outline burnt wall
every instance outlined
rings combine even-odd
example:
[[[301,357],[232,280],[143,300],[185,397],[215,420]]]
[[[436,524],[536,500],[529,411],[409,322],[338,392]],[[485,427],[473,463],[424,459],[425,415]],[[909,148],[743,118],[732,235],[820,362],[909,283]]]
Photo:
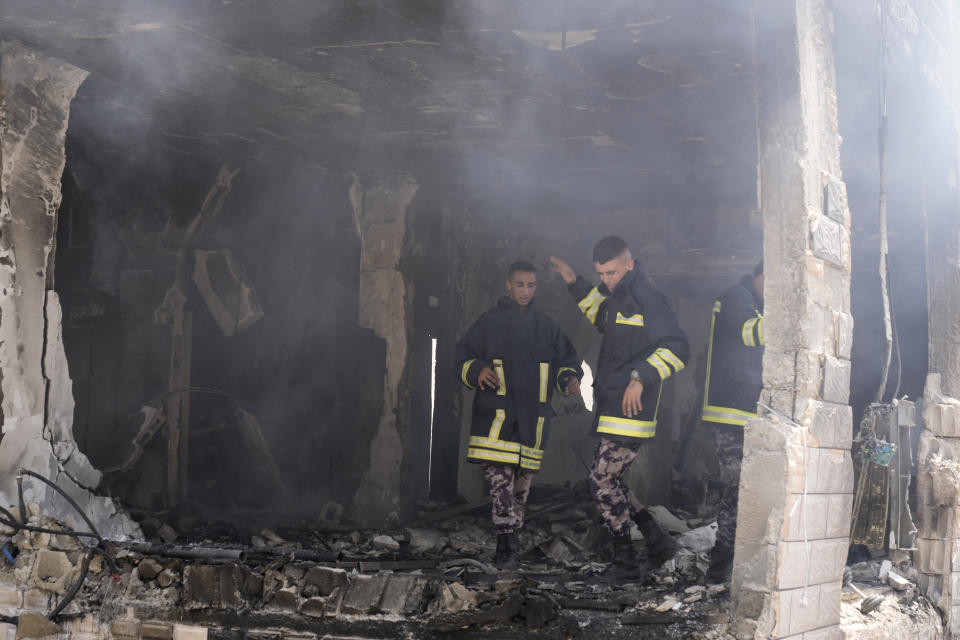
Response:
[[[228,337],[216,322],[192,281],[184,294],[192,323],[191,396],[188,498],[205,505],[310,509],[329,499],[348,505],[370,460],[369,442],[382,409],[385,341],[358,325],[360,242],[348,196],[353,177],[300,167],[289,167],[172,148],[155,139],[110,139],[95,126],[96,110],[84,111],[82,99],[70,125],[55,284],[64,301],[64,334],[77,403],[74,431],[82,447],[101,468],[113,464],[117,449],[132,437],[123,422],[146,402],[170,397],[171,329],[154,314],[176,277],[178,237],[194,220],[222,162],[239,169],[219,215],[203,231],[193,249],[230,252],[257,295],[264,315],[248,327]],[[154,509],[162,503],[166,447],[162,431],[147,445],[147,452],[130,472],[112,479],[121,496]],[[249,470],[259,456],[237,433],[236,404],[256,416],[288,494],[280,501],[273,484]],[[193,274],[192,254],[186,269]]]

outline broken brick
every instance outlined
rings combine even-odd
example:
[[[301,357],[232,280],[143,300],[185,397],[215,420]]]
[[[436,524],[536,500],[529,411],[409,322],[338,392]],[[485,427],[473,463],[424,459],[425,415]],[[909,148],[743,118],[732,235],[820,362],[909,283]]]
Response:
[[[322,617],[326,614],[327,602],[326,598],[318,597],[312,597],[304,600],[301,606],[301,613],[308,616],[315,617]]]
[[[378,609],[382,595],[386,587],[388,575],[367,576],[361,574],[351,578],[349,587],[340,608],[344,613],[357,614],[366,614],[373,613]]]
[[[177,581],[178,575],[173,569],[164,569],[157,577],[158,585],[162,588],[166,588],[171,586]]]
[[[141,579],[146,580],[151,580],[157,577],[157,575],[163,571],[163,566],[157,561],[151,558],[146,558],[138,564],[138,569]]]
[[[282,609],[290,611],[298,611],[300,607],[300,598],[295,584],[279,590],[275,593],[274,602],[275,604]]]
[[[408,575],[394,575],[389,577],[380,601],[379,608],[382,613],[393,614],[404,614],[408,609],[408,602],[415,608],[418,608],[422,598],[425,580],[416,576]]]
[[[348,585],[348,577],[345,570],[325,567],[311,567],[304,577],[304,583],[316,586],[320,596],[328,597],[339,586],[342,592],[345,592]]]

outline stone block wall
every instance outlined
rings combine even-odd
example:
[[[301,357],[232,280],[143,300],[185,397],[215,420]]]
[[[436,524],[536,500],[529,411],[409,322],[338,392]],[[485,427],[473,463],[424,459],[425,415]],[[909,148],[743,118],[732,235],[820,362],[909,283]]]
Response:
[[[926,382],[923,416],[924,427],[921,433],[917,457],[917,522],[918,530],[914,560],[920,576],[919,586],[944,615],[951,634],[960,635],[960,401],[941,394],[940,374],[930,374]]]
[[[732,588],[736,635],[741,638],[840,638],[840,599],[853,500],[852,413],[849,403],[853,319],[850,312],[850,215],[841,174],[829,8],[823,0],[755,2],[757,74],[760,144],[760,200],[764,226],[765,320],[764,388],[758,417],[746,424]]]

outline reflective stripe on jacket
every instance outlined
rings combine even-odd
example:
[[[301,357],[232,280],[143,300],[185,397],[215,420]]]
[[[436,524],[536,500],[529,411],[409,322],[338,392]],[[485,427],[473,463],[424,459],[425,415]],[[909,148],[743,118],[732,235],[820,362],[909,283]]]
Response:
[[[467,457],[470,462],[502,464],[521,467],[524,471],[535,472],[540,469],[553,411],[550,403],[554,390],[562,391],[571,376],[582,377],[581,362],[571,342],[550,317],[536,310],[532,301],[524,312],[508,298],[502,298],[496,307],[482,315],[467,331],[456,345],[455,372],[463,384],[476,391],[473,406],[473,416]],[[485,366],[490,366],[497,375],[499,386],[494,389],[478,389],[478,375]]]
[[[764,343],[762,301],[754,290],[752,276],[746,274],[738,284],[723,292],[715,303],[712,314],[702,421],[738,426],[742,426],[751,418],[756,416],[756,406],[762,386],[762,359]]]
[[[648,279],[636,269],[627,273],[611,293],[604,285],[594,286],[581,276],[569,288],[581,311],[603,335],[594,383],[595,415],[595,435],[621,441],[635,441],[655,437],[662,382],[683,369],[689,357],[689,344],[685,332],[680,328],[665,296],[654,288]],[[622,411],[623,395],[630,380],[630,371],[636,369],[644,386],[641,400],[642,410],[640,414],[627,418]]]

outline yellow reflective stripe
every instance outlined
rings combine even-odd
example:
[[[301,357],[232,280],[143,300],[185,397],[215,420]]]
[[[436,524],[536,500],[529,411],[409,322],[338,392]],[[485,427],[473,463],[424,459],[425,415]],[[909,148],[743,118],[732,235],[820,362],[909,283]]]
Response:
[[[486,447],[511,452],[518,452],[522,449],[519,443],[502,440],[493,440],[480,436],[471,436],[468,443],[472,446]]]
[[[539,416],[537,423],[536,431],[535,450],[541,450],[542,446],[543,427],[545,423],[545,419],[543,416]]]
[[[684,368],[684,364],[670,349],[663,347],[657,349],[655,353],[672,366],[675,374]]]
[[[720,301],[715,301],[714,310],[711,315],[711,319],[708,348],[708,352],[704,392],[704,409],[708,406],[710,382],[712,370],[712,357],[716,327],[716,320],[722,306]]]
[[[492,423],[489,438],[492,440],[499,440],[499,434],[505,419],[505,410],[501,409],[498,409]]]
[[[757,327],[758,345],[764,345],[765,343],[763,331],[763,327],[764,325],[763,320],[763,316],[761,315],[757,323]]]
[[[558,391],[563,392],[564,390],[560,385],[560,381],[561,377],[564,373],[568,371],[572,373],[576,376],[576,369],[569,367],[561,367],[557,374],[557,380],[556,384]]]
[[[577,304],[580,309],[592,323],[595,323],[599,308],[606,296],[600,293],[596,286]]]
[[[741,410],[732,408],[705,405],[702,414],[702,420],[707,421],[738,426],[744,426],[749,419],[756,417],[756,413]]]
[[[506,387],[503,360],[501,359],[494,359],[493,362],[495,371],[499,381],[499,387],[497,391],[497,395],[502,396],[506,396]]]
[[[649,438],[654,437],[656,429],[656,421],[637,420],[610,416],[600,416],[598,423],[597,432],[641,438]]]
[[[468,448],[468,458],[472,458],[497,462],[512,464],[517,464],[520,457],[518,453],[510,453],[493,451],[482,449]]]
[[[618,311],[615,323],[619,324],[623,324],[635,326],[644,326],[644,316],[641,314],[637,314],[628,317],[619,312]]]
[[[470,359],[463,364],[461,372],[461,378],[465,385],[474,390],[475,386],[470,383],[467,377],[470,367],[477,359]]]
[[[578,306],[583,313],[587,313],[587,310],[592,307],[597,306],[604,298],[603,294],[600,293],[597,287],[594,287],[578,304]]]
[[[527,457],[537,459],[542,459],[543,455],[543,450],[539,449],[534,449],[526,447],[521,447],[521,455]]]
[[[756,346],[753,333],[754,326],[755,326],[759,318],[751,318],[745,322],[742,328],[742,337],[743,343],[747,346]]]
[[[520,463],[521,468],[537,471],[541,468],[541,463],[539,460],[535,460],[527,458],[521,458]]]
[[[539,371],[540,375],[539,382],[539,402],[543,403],[547,402],[548,390],[548,383],[550,364],[547,362],[541,362],[539,365]]]
[[[655,368],[656,368],[662,380],[670,376],[670,370],[667,364],[659,356],[656,352],[650,356],[645,360]]]

